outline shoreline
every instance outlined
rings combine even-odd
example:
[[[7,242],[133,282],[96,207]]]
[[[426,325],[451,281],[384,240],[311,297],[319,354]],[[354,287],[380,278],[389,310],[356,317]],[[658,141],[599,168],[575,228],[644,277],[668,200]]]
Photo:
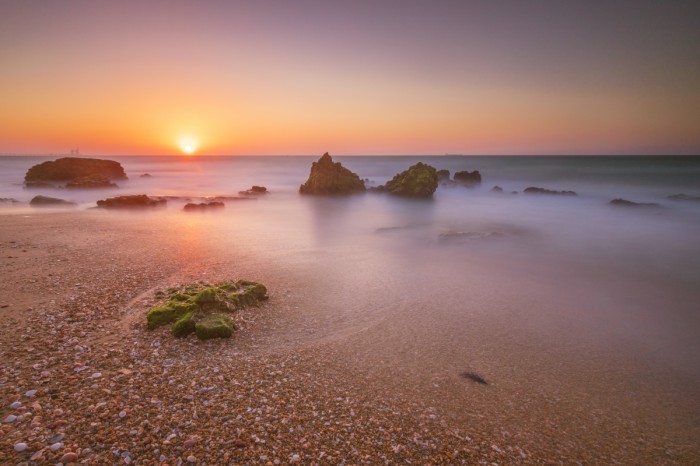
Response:
[[[200,465],[228,462],[320,464],[398,462],[541,464],[546,462],[691,464],[700,453],[697,378],[635,358],[634,345],[613,358],[624,342],[610,348],[595,344],[581,357],[585,344],[569,338],[577,331],[566,321],[518,332],[503,325],[519,316],[504,308],[520,290],[492,296],[488,278],[474,272],[469,279],[485,291],[469,309],[469,325],[440,305],[431,305],[429,290],[418,287],[404,298],[379,295],[384,289],[371,282],[384,271],[370,271],[355,289],[377,294],[369,304],[384,309],[353,309],[353,290],[325,287],[329,281],[314,282],[327,273],[311,252],[307,262],[269,261],[278,251],[262,251],[243,240],[236,250],[217,242],[223,232],[209,231],[203,238],[195,225],[174,222],[172,218],[72,212],[15,216],[0,226],[0,256],[4,256],[2,294],[0,314],[12,330],[0,335],[2,368],[0,385],[1,419],[17,411],[25,419],[0,424],[0,461],[17,463],[45,449],[37,461],[58,461],[67,449],[79,453],[79,460],[114,463],[128,458],[134,464],[176,464],[191,457]],[[242,331],[225,341],[176,340],[164,329],[146,333],[139,317],[152,303],[154,290],[199,279],[252,278],[269,286],[271,301],[246,315]],[[489,385],[479,385],[458,376],[461,370],[474,370],[485,377]],[[46,439],[62,432],[64,446],[51,452]],[[29,445],[23,453],[13,451],[17,441]],[[24,411],[8,407],[16,397]]]

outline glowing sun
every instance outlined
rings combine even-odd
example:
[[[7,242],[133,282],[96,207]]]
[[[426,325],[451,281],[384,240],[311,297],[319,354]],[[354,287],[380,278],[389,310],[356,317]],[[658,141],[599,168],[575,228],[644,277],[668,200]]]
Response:
[[[178,141],[180,149],[184,154],[189,155],[193,154],[197,147],[197,141],[193,138],[188,136],[182,138]]]

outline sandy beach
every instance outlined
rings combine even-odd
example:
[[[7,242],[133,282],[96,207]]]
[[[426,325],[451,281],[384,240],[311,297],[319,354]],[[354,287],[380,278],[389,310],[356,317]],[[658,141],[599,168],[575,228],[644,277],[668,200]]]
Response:
[[[135,213],[115,216],[96,211],[2,216],[0,230],[2,331],[0,462],[40,464],[74,460],[86,464],[363,464],[615,464],[697,464],[700,451],[700,426],[697,375],[654,360],[618,338],[582,339],[575,337],[585,323],[542,318],[528,325],[527,307],[546,309],[571,296],[571,289],[551,293],[548,303],[537,303],[518,280],[507,290],[494,283],[489,271],[477,270],[461,279],[474,299],[467,322],[444,309],[443,290],[431,288],[442,279],[438,260],[412,279],[413,291],[402,284],[402,275],[385,276],[385,270],[371,270],[344,283],[330,252],[326,261],[285,262],[282,251],[257,250],[241,240],[238,249],[216,240],[221,233],[189,218]],[[271,299],[261,307],[243,310],[238,318],[240,329],[231,340],[175,340],[166,328],[146,332],[144,314],[156,301],[154,293],[182,282],[250,278],[267,284]],[[483,385],[460,375],[469,370],[486,379]],[[14,451],[19,442],[27,446],[23,452]],[[529,286],[540,279],[531,273]]]

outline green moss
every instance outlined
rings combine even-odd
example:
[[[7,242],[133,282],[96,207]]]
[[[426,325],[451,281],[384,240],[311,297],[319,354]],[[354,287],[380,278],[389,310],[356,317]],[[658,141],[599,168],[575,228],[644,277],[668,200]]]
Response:
[[[217,287],[222,290],[229,292],[233,292],[239,290],[241,286],[240,286],[239,282],[235,282],[227,281],[229,282],[224,282],[217,284]]]
[[[181,293],[176,293],[171,296],[171,298],[172,300],[177,301],[187,301],[191,296],[187,294]]]
[[[223,338],[229,338],[233,332],[233,322],[229,316],[221,314],[210,314],[195,324],[195,331],[198,339]]]
[[[151,330],[174,321],[177,317],[172,306],[168,303],[151,308],[147,314],[147,325],[149,330]]]
[[[179,319],[175,323],[172,330],[175,337],[179,338],[183,338],[194,332],[196,324],[194,318],[195,311],[191,311],[186,313]]]
[[[209,287],[198,292],[193,298],[194,303],[200,306],[216,303],[218,301],[217,296],[217,289]]]

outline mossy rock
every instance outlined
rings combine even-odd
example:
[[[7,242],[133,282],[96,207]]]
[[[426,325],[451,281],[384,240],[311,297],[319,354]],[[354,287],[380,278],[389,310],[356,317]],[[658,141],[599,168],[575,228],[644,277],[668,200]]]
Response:
[[[419,162],[408,169],[394,176],[395,177],[384,185],[383,190],[396,195],[408,197],[430,197],[436,191],[438,184],[438,177],[436,169],[429,165]]]
[[[212,326],[206,323],[211,316],[223,316],[229,318],[231,333],[234,325],[228,316],[239,309],[257,305],[260,301],[268,299],[266,287],[259,283],[246,280],[220,282],[214,285],[204,282],[200,282],[167,289],[167,301],[150,309],[147,314],[147,328],[151,330],[170,323],[174,323],[172,331],[176,337],[183,338],[193,333],[211,338],[220,334],[224,336],[230,336],[230,332],[220,329],[215,331],[208,328]],[[200,322],[204,322],[202,331],[197,331],[197,326]],[[161,293],[156,296],[165,297],[166,293]]]
[[[175,337],[179,338],[183,338],[194,332],[195,330],[196,323],[194,319],[195,311],[190,311],[185,314],[179,319],[175,323],[172,330]]]
[[[230,338],[233,332],[233,322],[228,315],[220,314],[211,314],[196,323],[195,330],[197,337],[202,340],[214,338]]]
[[[317,161],[312,163],[310,174],[306,182],[300,186],[299,192],[302,194],[319,195],[345,195],[365,191],[365,186],[364,181],[359,178],[359,176],[343,166],[338,162],[333,162],[332,158],[327,152]]]

